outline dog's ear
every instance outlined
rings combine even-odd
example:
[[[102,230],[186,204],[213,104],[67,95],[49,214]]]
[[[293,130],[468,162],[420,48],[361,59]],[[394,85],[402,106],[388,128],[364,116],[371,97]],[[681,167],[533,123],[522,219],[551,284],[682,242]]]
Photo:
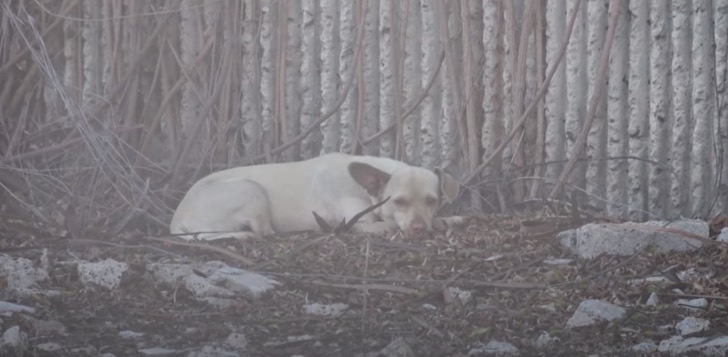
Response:
[[[460,184],[450,175],[441,169],[436,167],[433,171],[437,174],[439,180],[440,190],[447,203],[453,203],[459,193]]]
[[[372,196],[379,198],[386,184],[391,177],[391,175],[365,163],[357,162],[353,162],[348,165],[348,170],[352,178]]]

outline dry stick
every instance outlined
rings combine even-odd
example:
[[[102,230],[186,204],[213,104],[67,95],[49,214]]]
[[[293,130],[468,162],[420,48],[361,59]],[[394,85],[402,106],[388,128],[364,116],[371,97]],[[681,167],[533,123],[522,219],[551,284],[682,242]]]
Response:
[[[22,160],[38,156],[40,156],[49,152],[58,152],[70,146],[78,144],[83,142],[83,138],[77,137],[78,138],[68,139],[63,142],[45,147],[29,152],[6,158],[0,159],[0,163],[6,163],[19,160]],[[110,129],[108,134],[117,134],[138,129],[142,129],[144,127],[142,125],[138,125],[130,128],[116,128]]]
[[[455,108],[454,112],[456,116],[455,121],[457,126],[460,143],[467,143],[465,128],[462,122],[461,112],[462,114],[461,105],[462,105],[456,73],[454,66],[454,60],[449,47],[450,40],[449,37],[447,13],[448,15],[447,0],[437,1],[440,6],[440,35],[441,39],[440,40],[445,47],[444,49],[445,57],[448,73],[447,77],[451,88],[451,93],[453,100],[453,104]],[[466,145],[460,145],[461,155],[466,158],[468,157]]]
[[[67,2],[68,6],[62,8],[60,12],[60,16],[50,25],[46,29],[41,35],[41,38],[44,38],[58,26],[64,22],[64,18],[70,10],[74,8],[78,4],[78,0],[73,0],[75,1]],[[26,57],[29,51],[29,47],[26,47],[21,50],[14,56],[8,60],[8,62],[0,66],[0,74],[6,71],[15,65],[19,61]]]
[[[559,51],[559,55],[556,62],[549,71],[547,77],[529,106],[520,117],[518,121],[504,139],[489,157],[474,170],[464,181],[465,185],[471,184],[473,180],[477,177],[482,170],[501,153],[515,135],[520,127],[523,125],[530,114],[535,108],[537,103],[543,98],[550,82],[563,59],[568,45],[578,12],[578,8],[583,0],[579,0],[576,4],[569,22],[565,40]]]
[[[600,103],[606,84],[611,47],[616,31],[618,17],[621,5],[619,0],[611,0],[610,7],[613,11],[609,20],[609,27],[607,35],[607,39],[602,51],[602,55],[598,74],[594,84],[597,87],[591,99],[589,112],[580,134],[575,143],[572,156],[566,165],[557,182],[550,194],[550,198],[554,198],[562,188],[567,178],[572,172],[578,159],[581,155],[586,145],[588,135],[596,116],[596,110]]]
[[[288,142],[270,150],[270,155],[277,155],[303,140],[305,138],[325,121],[336,113],[344,103],[353,84],[356,72],[355,66],[351,71],[348,78],[343,92],[338,101],[330,111],[314,122],[312,123],[301,133]],[[363,42],[363,29],[366,26],[362,25],[357,34],[357,45],[355,49],[355,57],[359,55]],[[255,156],[243,159],[244,162],[255,162],[266,158],[265,154]]]
[[[402,115],[402,120],[405,120],[414,110],[418,108],[419,104],[426,98],[438,77],[444,61],[444,51],[443,51],[438,62],[438,65],[435,72],[430,79],[427,85],[423,90],[420,96],[416,102]],[[365,145],[377,139],[386,133],[390,131],[396,127],[394,122],[387,127],[381,130],[375,134],[363,140],[360,144]]]
[[[191,243],[179,241],[179,239],[172,239],[153,237],[143,237],[146,239],[174,245],[198,248],[202,250],[214,252],[226,256],[242,263],[248,266],[252,266],[254,262],[243,256],[227,249],[207,244],[201,243]]]
[[[513,99],[513,116],[510,118],[519,117],[522,113],[525,93],[526,71],[526,62],[528,51],[528,42],[532,29],[532,18],[535,14],[534,9],[536,2],[528,2],[524,11],[524,24],[521,34],[518,52],[514,55],[517,59],[512,63],[514,75],[514,88],[512,93]],[[524,163],[524,151],[523,138],[525,131],[521,126],[521,134],[514,147],[511,160],[516,167],[521,167]],[[525,193],[521,184],[517,184],[513,186],[514,192],[514,200],[519,203],[522,200]],[[508,1],[511,20],[514,20],[515,16],[512,1]],[[515,36],[515,22],[512,22],[511,31],[514,38]]]

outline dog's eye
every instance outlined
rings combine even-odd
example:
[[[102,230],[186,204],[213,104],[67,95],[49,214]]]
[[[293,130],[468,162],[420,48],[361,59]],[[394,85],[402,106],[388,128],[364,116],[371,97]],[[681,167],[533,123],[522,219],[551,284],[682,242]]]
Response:
[[[426,200],[426,204],[432,206],[437,204],[437,199],[432,197],[427,197]]]
[[[409,203],[408,202],[405,198],[399,197],[394,200],[395,205],[400,206],[405,206]]]

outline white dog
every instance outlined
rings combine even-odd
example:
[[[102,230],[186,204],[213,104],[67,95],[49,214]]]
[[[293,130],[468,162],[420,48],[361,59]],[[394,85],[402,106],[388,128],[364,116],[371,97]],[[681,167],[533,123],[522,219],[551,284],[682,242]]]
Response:
[[[433,216],[443,199],[451,203],[458,195],[459,185],[450,175],[438,169],[431,171],[386,158],[331,153],[303,161],[238,167],[210,174],[194,184],[179,204],[170,224],[170,233],[185,239],[196,239],[210,240],[230,237],[243,238],[252,235],[262,236],[278,233],[312,230],[319,228],[312,212],[316,213],[329,223],[336,225],[344,219],[349,222],[353,216],[388,197],[389,201],[360,219],[353,227],[353,231],[379,233],[400,229],[406,233],[433,229]],[[461,223],[463,218],[451,217],[438,222],[438,227],[451,223]]]

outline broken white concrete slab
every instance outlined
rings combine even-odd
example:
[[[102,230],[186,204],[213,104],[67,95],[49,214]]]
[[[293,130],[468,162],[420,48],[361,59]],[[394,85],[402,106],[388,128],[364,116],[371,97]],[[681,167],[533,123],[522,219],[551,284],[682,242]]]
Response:
[[[308,314],[323,316],[336,317],[341,315],[345,310],[349,308],[349,305],[341,303],[328,304],[314,303],[304,305],[304,311]]]
[[[705,319],[688,316],[681,321],[676,324],[675,328],[680,335],[682,336],[705,330],[709,327],[710,323],[709,321]]]
[[[241,350],[247,348],[248,344],[247,339],[245,335],[241,333],[233,332],[227,337],[224,343],[228,347]]]
[[[62,346],[58,343],[52,342],[44,342],[46,343],[41,343],[36,345],[35,347],[39,350],[45,352],[53,352],[61,350]]]
[[[0,301],[0,314],[5,314],[15,312],[20,312],[35,313],[35,309],[34,308],[9,302],[4,301]]]
[[[99,262],[79,262],[77,268],[81,282],[88,287],[99,286],[111,290],[116,289],[120,284],[123,273],[128,270],[128,264],[111,259],[107,259]]]
[[[7,289],[12,290],[21,290],[36,287],[37,282],[42,281],[48,278],[48,274],[47,269],[40,268],[36,268],[31,260],[21,257],[15,258],[5,254],[0,254],[0,277],[4,277],[7,281]]]
[[[568,265],[570,264],[575,260],[571,259],[555,259],[557,258],[549,259],[548,258],[541,261],[545,264],[554,266],[559,265]]]
[[[257,298],[281,283],[259,274],[228,266],[222,262],[213,261],[197,264],[172,264],[152,263],[147,266],[147,270],[155,281],[174,286],[181,284],[192,293],[197,299],[222,308],[229,306],[234,298],[241,295]]]
[[[518,348],[511,344],[507,342],[503,342],[494,340],[490,340],[485,346],[481,343],[476,344],[476,346],[470,349],[467,356],[519,356],[520,352]]]
[[[581,302],[572,316],[565,325],[570,328],[586,326],[592,325],[600,321],[611,321],[617,319],[623,318],[626,313],[625,309],[619,306],[600,300],[586,300]]]
[[[544,331],[539,336],[535,342],[535,347],[539,349],[543,349],[550,345],[551,344],[556,342],[560,340],[559,339],[550,335],[548,332]]]
[[[661,341],[658,347],[658,352],[667,353],[673,356],[677,356],[684,355],[691,352],[698,352],[703,356],[725,356],[728,352],[728,336],[710,337],[699,337],[685,338],[681,336],[674,336],[674,337]]]
[[[138,353],[142,356],[158,357],[175,356],[179,355],[180,351],[175,350],[166,348],[158,347],[154,347],[148,348],[138,350]]]
[[[709,227],[706,221],[685,219],[671,222],[663,221],[651,221],[643,223],[599,224],[591,223],[575,229],[562,232],[557,236],[563,246],[569,249],[575,254],[584,259],[592,259],[602,254],[624,256],[632,255],[641,251],[649,246],[654,246],[658,252],[677,252],[692,251],[702,247],[702,241],[668,230],[680,231],[703,238],[708,238],[709,232]]]

